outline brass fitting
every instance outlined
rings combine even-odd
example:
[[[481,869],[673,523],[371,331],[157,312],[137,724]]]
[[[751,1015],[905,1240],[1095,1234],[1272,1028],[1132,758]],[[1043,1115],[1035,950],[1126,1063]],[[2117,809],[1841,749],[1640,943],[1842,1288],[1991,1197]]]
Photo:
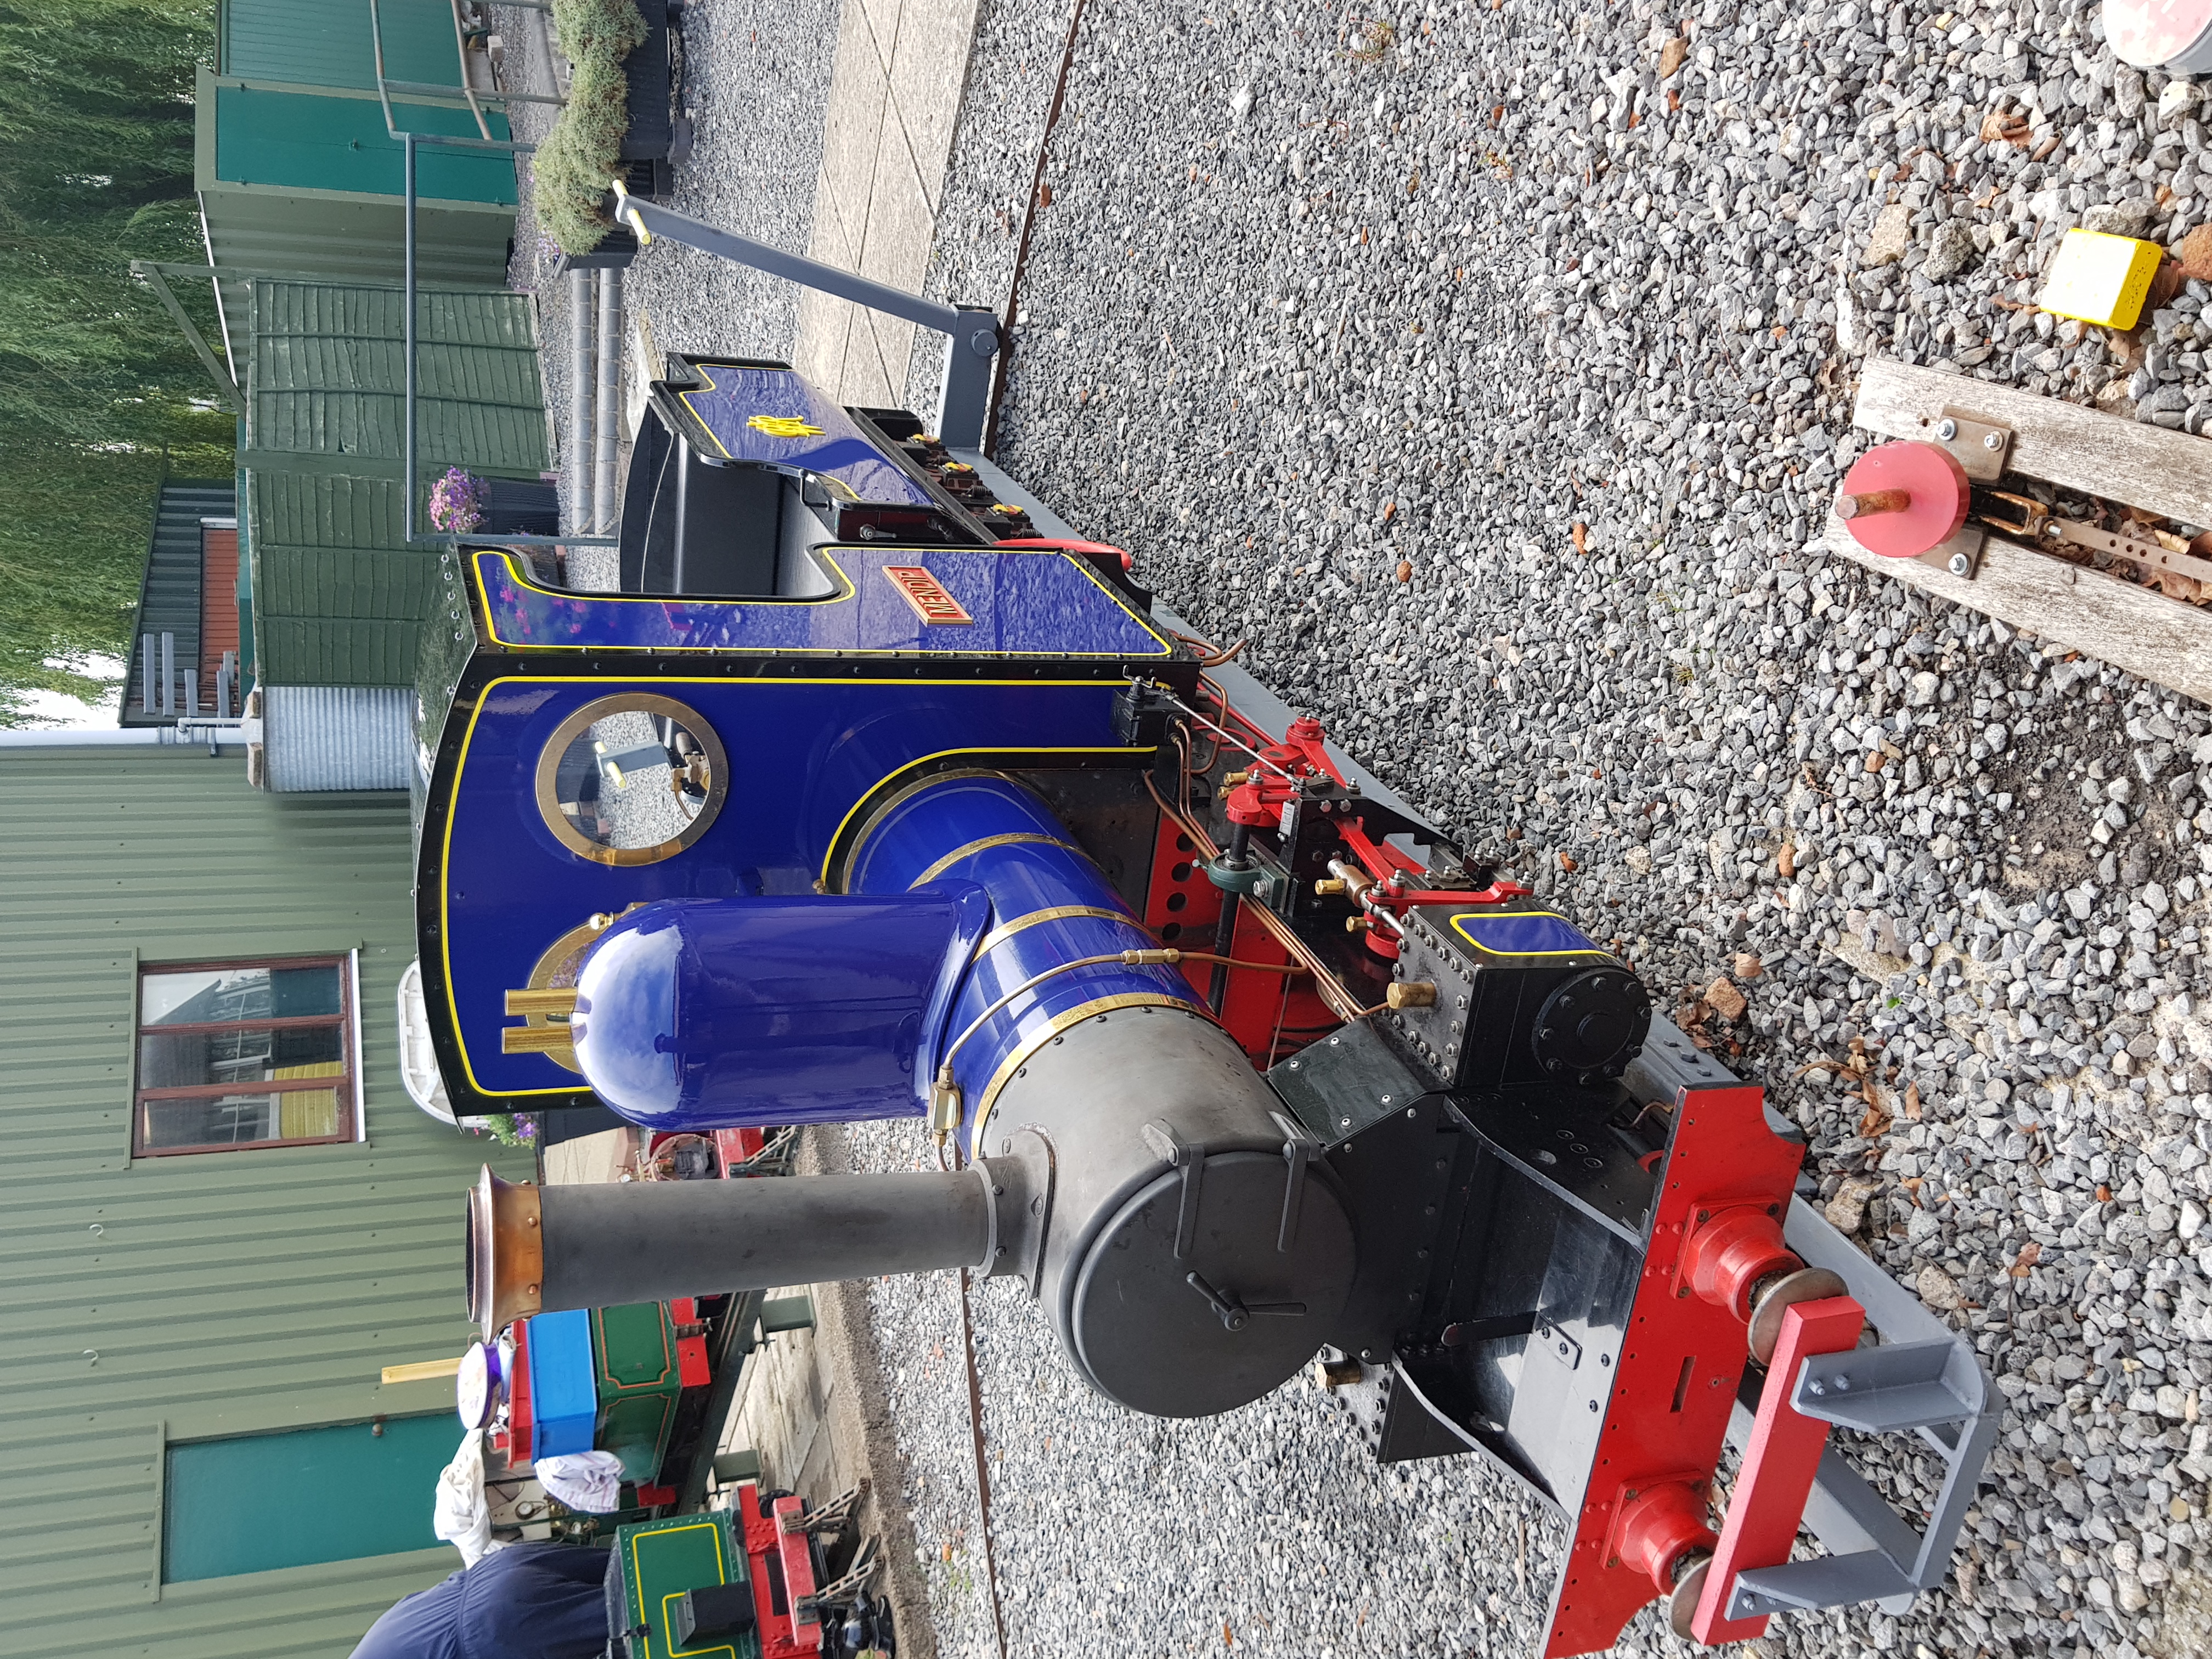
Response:
[[[962,1093],[949,1062],[940,1066],[933,1084],[927,1126],[935,1145],[943,1147],[961,1121],[965,1110]]]
[[[562,988],[529,988],[507,990],[505,994],[505,1012],[510,1016],[544,1015],[565,1017],[574,1013],[578,994],[574,987]]]
[[[1224,786],[1232,787],[1243,784],[1250,776],[1249,769],[1231,772],[1224,775],[1223,780]]]
[[[1386,989],[1386,1004],[1394,1010],[1412,1007],[1424,1007],[1434,1006],[1437,1000],[1437,986],[1431,981],[1406,981],[1391,983]]]
[[[505,1027],[501,1030],[502,1054],[548,1053],[570,1049],[577,1034],[569,1025],[562,1024],[535,1026]]]
[[[1334,896],[1344,895],[1346,890],[1346,884],[1340,878],[1328,878],[1316,880],[1313,884],[1313,891],[1316,896]]]

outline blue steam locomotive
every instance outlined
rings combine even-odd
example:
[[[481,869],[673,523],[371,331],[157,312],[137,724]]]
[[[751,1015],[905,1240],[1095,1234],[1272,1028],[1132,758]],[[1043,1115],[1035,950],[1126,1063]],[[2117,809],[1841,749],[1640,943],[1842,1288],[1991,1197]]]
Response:
[[[935,1172],[537,1189],[484,1178],[469,1208],[471,1306],[489,1333],[538,1311],[950,1267],[1020,1278],[1086,1382],[1132,1410],[1185,1417],[1231,1409],[1310,1363],[1383,1460],[1476,1454],[1522,1480],[1571,1518],[1545,1653],[1601,1650],[1655,1597],[1699,1641],[1756,1635],[1773,1613],[1906,1596],[1938,1581],[1996,1425],[1997,1398],[1971,1352],[1799,1200],[1801,1139],[1653,1007],[1632,969],[1522,886],[1480,865],[1235,665],[1219,661],[1141,586],[1127,553],[1078,537],[976,452],[949,452],[905,411],[836,406],[781,363],[672,356],[636,446],[623,503],[620,592],[576,592],[496,545],[447,556],[441,618],[427,629],[419,717],[419,945],[437,1059],[457,1111],[605,1104],[649,1129],[917,1117],[939,1150]],[[1831,1425],[1916,1436],[1944,1472],[1916,1529],[1826,1444]],[[1731,1432],[1745,1461],[1723,1508],[1711,1481]],[[1801,1522],[1828,1553],[1790,1560]]]

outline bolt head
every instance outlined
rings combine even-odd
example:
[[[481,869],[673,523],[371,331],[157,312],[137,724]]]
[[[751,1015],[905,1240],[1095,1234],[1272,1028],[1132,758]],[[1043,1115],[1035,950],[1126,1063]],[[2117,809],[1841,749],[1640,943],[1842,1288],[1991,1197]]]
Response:
[[[2003,443],[2002,436],[1996,432],[1991,432],[1985,434],[1983,442],[1984,447],[1992,451],[2002,449]]]
[[[1935,429],[1938,439],[1948,441],[1956,437],[1958,428],[1954,420],[1946,418],[1940,421]]]
[[[1964,577],[1968,574],[1971,568],[1971,562],[1964,552],[1954,554],[1948,562],[1947,568],[1954,576]]]

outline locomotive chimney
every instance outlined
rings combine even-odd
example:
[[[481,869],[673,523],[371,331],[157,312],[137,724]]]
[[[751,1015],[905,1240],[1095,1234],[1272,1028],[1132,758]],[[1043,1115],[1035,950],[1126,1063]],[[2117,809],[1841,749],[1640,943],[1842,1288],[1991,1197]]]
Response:
[[[1014,1160],[989,1159],[960,1172],[795,1176],[770,1179],[548,1187],[507,1183],[485,1168],[468,1204],[466,1252],[469,1312],[490,1340],[513,1319],[546,1311],[618,1305],[690,1296],[968,1267],[988,1272],[1015,1253],[1000,1249],[1015,1225],[1006,1195],[1026,1184]]]

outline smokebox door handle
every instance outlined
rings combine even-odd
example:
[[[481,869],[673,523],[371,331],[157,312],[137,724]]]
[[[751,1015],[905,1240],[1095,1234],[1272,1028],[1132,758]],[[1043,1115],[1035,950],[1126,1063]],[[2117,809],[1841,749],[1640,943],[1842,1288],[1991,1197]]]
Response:
[[[1181,1174],[1174,1258],[1181,1261],[1192,1255],[1201,1197],[1206,1149],[1182,1142],[1165,1120],[1155,1120],[1145,1125],[1141,1133],[1148,1149]]]
[[[1309,1162],[1320,1144],[1303,1125],[1280,1113],[1271,1113],[1272,1120],[1285,1138],[1282,1151],[1287,1164],[1286,1182],[1279,1229],[1277,1252],[1288,1254],[1296,1240]]]

